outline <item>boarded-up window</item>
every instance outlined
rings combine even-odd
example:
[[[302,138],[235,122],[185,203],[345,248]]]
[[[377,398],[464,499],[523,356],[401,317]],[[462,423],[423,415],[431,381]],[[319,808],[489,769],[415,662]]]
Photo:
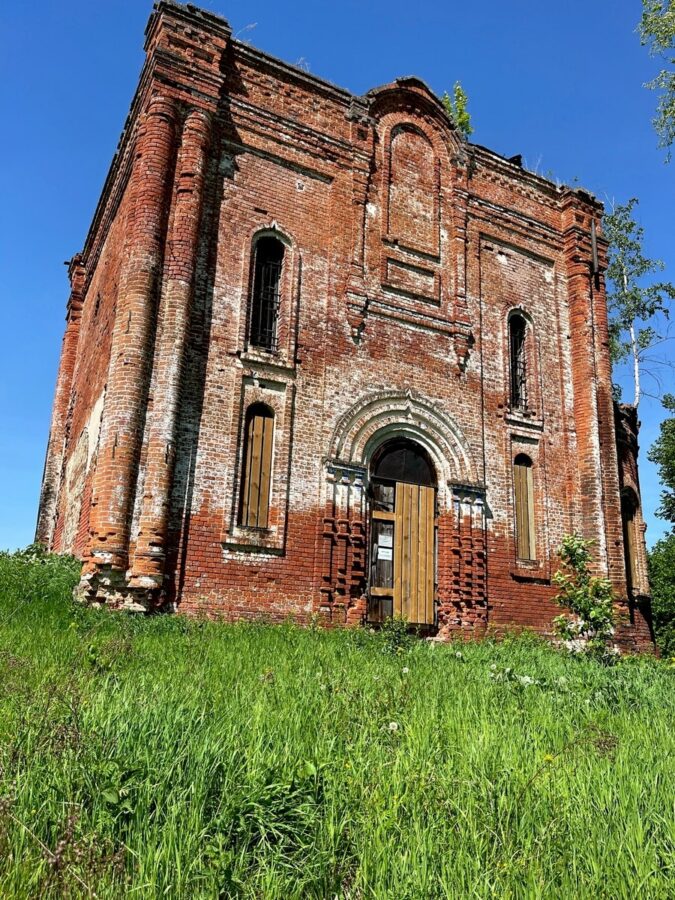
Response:
[[[627,587],[630,595],[636,586],[637,580],[636,550],[635,517],[638,505],[636,497],[632,490],[627,490],[621,495],[621,507]]]
[[[268,526],[274,430],[274,416],[272,411],[262,404],[255,404],[248,409],[245,422],[245,431],[243,469],[239,524],[246,527],[265,529]]]
[[[262,237],[256,242],[255,251],[254,272],[249,327],[249,340],[251,345],[270,351],[277,350],[277,337],[280,297],[281,276],[284,254],[284,245],[275,237]]]
[[[527,373],[526,342],[527,328],[525,320],[522,316],[515,314],[509,319],[510,383],[511,407],[515,409],[525,409],[527,405]]]
[[[410,127],[400,125],[392,133],[390,148],[389,218],[388,227],[389,235],[400,240],[403,245],[431,253],[437,253],[438,235],[438,224],[436,220],[436,181],[434,152],[426,137]]]
[[[524,454],[518,454],[514,461],[515,522],[516,526],[517,555],[520,559],[536,560],[533,475],[532,462],[529,457]]]

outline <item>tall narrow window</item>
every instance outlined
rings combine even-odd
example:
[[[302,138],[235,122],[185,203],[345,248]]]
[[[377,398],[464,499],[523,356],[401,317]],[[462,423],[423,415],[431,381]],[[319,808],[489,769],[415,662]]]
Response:
[[[637,583],[636,548],[635,517],[637,506],[637,499],[632,490],[626,489],[621,498],[621,508],[623,533],[625,564],[628,591],[630,596]]]
[[[268,407],[262,404],[254,404],[248,410],[246,415],[241,498],[239,520],[241,526],[264,529],[268,527],[274,429],[274,414]]]
[[[514,474],[515,513],[517,554],[520,559],[531,560],[536,560],[533,477],[532,462],[529,457],[524,454],[518,454],[515,459],[513,468]]]
[[[510,372],[511,407],[515,409],[525,409],[527,405],[527,374],[526,343],[527,327],[525,319],[521,316],[516,314],[509,319]]]
[[[284,245],[275,237],[262,237],[255,244],[255,254],[253,288],[250,311],[249,334],[249,342],[253,346],[272,351],[277,349],[277,334],[279,310],[281,276],[284,254]]]

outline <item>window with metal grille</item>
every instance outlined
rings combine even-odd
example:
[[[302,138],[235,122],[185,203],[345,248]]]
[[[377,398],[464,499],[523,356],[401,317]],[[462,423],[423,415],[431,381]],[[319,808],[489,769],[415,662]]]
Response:
[[[246,527],[264,529],[268,527],[274,432],[274,414],[270,408],[262,404],[253,404],[247,411],[245,420],[242,482],[239,515],[239,525]]]
[[[513,467],[514,483],[515,515],[517,554],[518,558],[526,560],[536,560],[536,554],[534,503],[533,470],[531,458],[524,454],[518,454],[515,458]]]
[[[525,319],[519,315],[512,315],[509,321],[510,369],[511,408],[524,410],[527,406],[527,371],[526,348],[527,325]]]
[[[249,334],[249,343],[253,346],[272,351],[277,349],[277,336],[279,312],[281,275],[284,255],[284,245],[275,237],[263,237],[256,241],[253,286],[250,311]]]

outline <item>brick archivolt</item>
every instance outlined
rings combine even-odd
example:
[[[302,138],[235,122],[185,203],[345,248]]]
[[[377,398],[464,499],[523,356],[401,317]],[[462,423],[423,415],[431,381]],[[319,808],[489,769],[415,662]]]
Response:
[[[330,460],[368,469],[374,453],[386,441],[396,437],[406,437],[417,442],[427,450],[433,461],[438,475],[439,501],[445,506],[444,501],[451,502],[447,486],[452,483],[479,484],[477,469],[468,444],[457,423],[434,402],[411,391],[401,392],[379,392],[366,395],[354,404],[339,420],[334,430],[330,445]]]
[[[466,141],[456,127],[450,120],[441,102],[422,80],[414,77],[397,79],[392,83],[370,90],[366,96],[369,103],[369,114],[377,122],[389,116],[395,121],[414,121],[426,134],[438,156],[442,156],[446,147],[452,155],[463,152],[466,146]],[[389,122],[389,127],[393,127],[393,122]]]

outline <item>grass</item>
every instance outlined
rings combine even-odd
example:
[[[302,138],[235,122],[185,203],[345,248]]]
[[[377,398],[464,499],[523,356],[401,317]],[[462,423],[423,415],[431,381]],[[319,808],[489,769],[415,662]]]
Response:
[[[531,637],[442,647],[407,639],[394,628],[383,634],[185,621],[182,617],[135,618],[76,607],[68,596],[77,574],[73,562],[24,555],[0,557],[0,896],[5,897],[75,897],[436,898],[672,898],[675,892],[675,670],[653,659],[629,659],[612,668],[563,656]]]

